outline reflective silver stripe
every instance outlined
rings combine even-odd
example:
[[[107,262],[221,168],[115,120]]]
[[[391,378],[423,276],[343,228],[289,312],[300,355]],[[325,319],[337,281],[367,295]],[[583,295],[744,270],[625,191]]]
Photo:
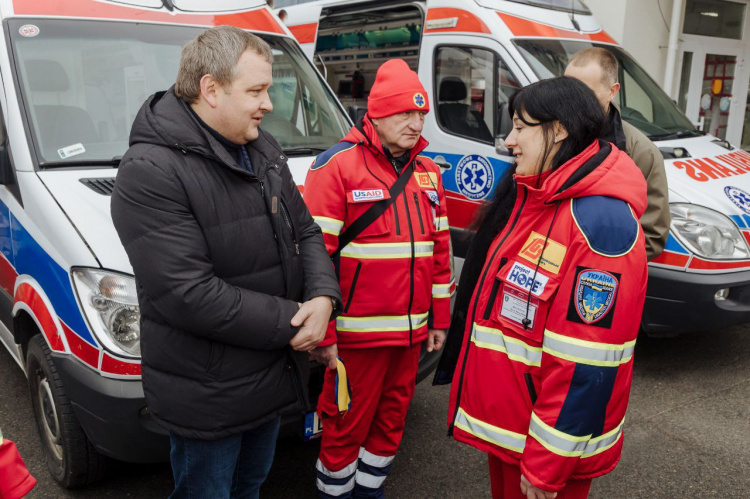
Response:
[[[403,331],[409,329],[409,316],[383,316],[361,317],[353,317],[339,316],[336,320],[336,328],[340,331],[362,332],[377,331]],[[428,312],[421,314],[413,314],[411,317],[411,325],[414,330],[427,324],[428,318]]]
[[[580,437],[566,434],[546,424],[532,412],[529,430],[529,434],[543,446],[553,453],[566,457],[578,457],[582,455],[591,435]]]
[[[448,217],[435,217],[434,220],[435,230],[438,231],[448,230],[449,226]]]
[[[360,458],[362,462],[370,466],[381,468],[390,465],[393,461],[396,456],[379,456],[362,449],[360,453]]]
[[[380,488],[383,484],[387,476],[381,476],[379,477],[365,473],[359,470],[358,469],[355,476],[356,483],[365,487],[376,489]]]
[[[450,298],[451,292],[452,282],[447,284],[433,284],[432,289],[432,294],[433,298]]]
[[[350,243],[339,253],[343,257],[355,257],[363,259],[383,259],[410,258],[412,255],[412,247],[411,243],[376,243],[370,244]],[[430,241],[426,242],[414,242],[414,257],[431,257],[433,254],[434,242]]]
[[[593,342],[565,336],[546,330],[544,337],[543,348],[544,352],[557,357],[577,363],[606,367],[615,367],[628,362],[632,359],[635,345],[635,340],[621,344],[613,344]]]
[[[542,348],[529,345],[518,339],[504,335],[500,330],[478,325],[474,322],[472,333],[472,341],[476,346],[501,352],[506,353],[511,360],[517,361],[532,366],[540,366],[542,357]]]
[[[550,452],[566,457],[579,457],[584,458],[593,456],[605,451],[615,445],[623,433],[624,420],[615,428],[607,433],[592,439],[591,435],[579,436],[569,435],[546,424],[534,413],[532,413],[529,430],[529,434]]]
[[[624,420],[614,429],[609,432],[589,441],[583,453],[582,458],[587,458],[601,453],[607,450],[613,446],[619,441],[623,434]]]
[[[525,446],[526,436],[522,434],[517,433],[497,427],[481,421],[469,415],[460,407],[455,420],[455,426],[481,439],[502,447],[521,453]]]
[[[316,465],[316,469],[325,475],[332,478],[337,479],[341,479],[353,474],[356,470],[358,462],[356,459],[351,463],[341,470],[337,471],[332,471],[326,468],[318,458]]]
[[[342,221],[327,217],[317,216],[313,216],[314,220],[320,227],[323,232],[337,236],[339,235],[344,224],[344,222]]]
[[[318,490],[335,497],[347,494],[354,488],[355,482],[355,475],[352,475],[352,479],[342,485],[337,485],[325,484],[319,477],[316,482]]]

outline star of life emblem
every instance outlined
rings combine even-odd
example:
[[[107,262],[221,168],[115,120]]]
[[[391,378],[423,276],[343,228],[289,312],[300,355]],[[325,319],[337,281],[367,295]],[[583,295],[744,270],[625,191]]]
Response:
[[[456,170],[456,182],[460,192],[466,197],[473,200],[478,200],[485,199],[490,193],[494,184],[494,174],[492,166],[486,158],[478,155],[467,155],[462,158],[458,164]]]

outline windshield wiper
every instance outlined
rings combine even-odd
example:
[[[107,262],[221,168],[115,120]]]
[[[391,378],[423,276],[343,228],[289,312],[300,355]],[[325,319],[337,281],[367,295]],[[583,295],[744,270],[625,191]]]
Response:
[[[681,130],[677,132],[664,134],[650,135],[647,137],[651,140],[670,140],[688,137],[693,137],[703,135],[707,133],[702,131],[695,129],[697,130]]]
[[[73,161],[44,161],[39,163],[40,168],[44,169],[62,167],[84,167],[107,166],[118,167],[123,156],[115,156],[110,159],[93,159]]]
[[[287,156],[299,156],[316,155],[321,153],[327,150],[329,148],[317,147],[311,146],[313,147],[301,147],[285,148],[284,151]]]

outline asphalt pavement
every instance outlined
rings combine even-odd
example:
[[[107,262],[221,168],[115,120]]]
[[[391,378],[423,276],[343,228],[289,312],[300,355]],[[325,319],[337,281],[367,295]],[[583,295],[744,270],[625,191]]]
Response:
[[[635,375],[626,425],[623,459],[613,473],[594,481],[590,498],[656,497],[745,497],[750,489],[750,325],[720,331],[660,340],[640,338],[636,346]],[[386,484],[386,496],[397,498],[490,498],[486,455],[446,437],[445,425],[449,388],[431,386],[429,379],[418,386],[408,417],[404,440]],[[29,498],[135,497],[139,498],[166,497],[173,486],[169,465],[135,465],[115,462],[104,481],[83,489],[67,492],[57,486],[47,471],[22,372],[4,349],[0,348],[0,427],[6,437],[15,441],[38,484]],[[314,497],[315,463],[319,444],[286,439],[279,442],[274,467],[261,492],[263,498]]]

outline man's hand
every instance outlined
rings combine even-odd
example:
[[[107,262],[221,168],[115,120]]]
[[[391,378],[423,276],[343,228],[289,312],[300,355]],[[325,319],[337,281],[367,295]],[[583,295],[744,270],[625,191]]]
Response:
[[[328,346],[315,348],[310,353],[311,357],[319,363],[325,365],[330,369],[336,369],[338,353],[337,344],[333,344]]]
[[[554,499],[558,495],[557,492],[548,492],[538,488],[532,485],[526,478],[522,473],[520,484],[521,492],[529,499]]]
[[[442,329],[428,329],[427,352],[439,351],[445,342],[446,336],[446,330]]]
[[[290,341],[290,346],[294,349],[300,351],[310,351],[324,339],[326,330],[333,309],[331,297],[326,296],[318,296],[304,303],[302,303],[296,315],[292,319],[290,324],[294,327],[300,327],[299,331]]]

